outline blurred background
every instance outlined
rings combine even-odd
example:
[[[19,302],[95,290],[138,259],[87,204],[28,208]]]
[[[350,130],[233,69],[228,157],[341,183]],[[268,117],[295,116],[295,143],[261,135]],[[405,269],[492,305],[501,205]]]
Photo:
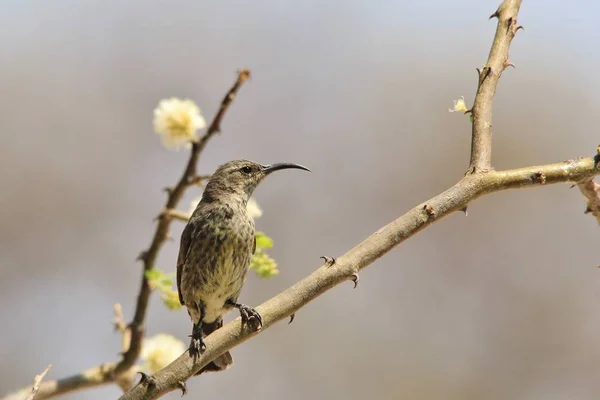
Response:
[[[212,139],[199,164],[200,173],[209,173],[227,159],[246,158],[265,163],[288,161],[310,166],[313,174],[289,173],[273,176],[254,193],[265,213],[256,225],[275,239],[272,255],[280,264],[281,275],[266,281],[251,275],[240,299],[255,306],[317,269],[320,255],[339,256],[384,224],[456,182],[467,169],[470,144],[469,118],[447,110],[461,94],[472,105],[477,79],[475,68],[485,64],[497,22],[487,19],[501,1],[255,1],[56,1],[2,0],[0,16],[0,310],[0,395],[26,385],[51,362],[54,366],[46,378],[60,378],[118,357],[120,338],[112,329],[113,303],[122,303],[128,321],[132,315],[142,267],[135,257],[148,246],[165,196],[161,189],[179,179],[188,152],[166,150],[152,128],[152,111],[160,99],[173,96],[195,100],[209,121],[240,67],[252,69],[252,80],[243,87],[222,124],[222,134]],[[470,204],[468,218],[458,212],[414,237],[362,272],[359,286],[340,285],[301,310],[292,325],[281,323],[233,350],[235,367],[226,372],[189,380],[189,398],[248,399],[597,399],[600,393],[600,276],[599,229],[593,217],[584,215],[585,202],[579,192],[565,184],[496,194]],[[514,40],[509,57],[518,68],[506,70],[499,84],[494,109],[494,165],[498,170],[593,155],[598,144],[597,121],[600,104],[600,58],[596,50],[600,2],[524,1],[519,20],[525,27]],[[187,343],[191,325],[186,311],[170,312],[153,295],[147,321],[147,334],[169,333]],[[160,254],[158,267],[173,272],[183,223],[173,222],[173,237]],[[62,397],[66,399],[103,399],[119,397],[118,386],[108,385]],[[185,211],[198,192],[191,189],[180,207]]]

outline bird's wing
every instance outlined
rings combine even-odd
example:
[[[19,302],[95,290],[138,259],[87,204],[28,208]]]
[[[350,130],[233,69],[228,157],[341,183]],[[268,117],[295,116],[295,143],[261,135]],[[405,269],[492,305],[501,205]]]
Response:
[[[194,220],[187,223],[182,233],[180,242],[180,246],[177,264],[177,272],[176,276],[178,293],[181,305],[185,305],[181,289],[181,280],[183,267],[188,256],[189,251],[195,232],[195,228],[197,224],[197,220]]]

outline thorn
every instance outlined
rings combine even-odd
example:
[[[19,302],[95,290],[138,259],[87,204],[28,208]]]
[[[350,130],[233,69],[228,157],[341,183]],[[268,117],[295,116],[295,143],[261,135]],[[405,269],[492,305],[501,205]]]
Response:
[[[136,373],[141,375],[141,378],[139,384],[148,384],[146,385],[151,386],[155,385],[155,378],[152,376],[140,371],[139,371]]]
[[[173,190],[173,188],[169,187],[164,187],[163,190],[165,192],[170,196],[172,194]]]
[[[498,18],[499,18],[499,9],[497,10],[491,15],[490,15],[489,19]]]
[[[594,168],[597,169],[599,164],[600,164],[600,144],[597,148],[597,153],[594,157]]]
[[[295,313],[292,313],[289,317],[290,319],[288,323],[288,325],[292,323],[294,321],[295,317]]]
[[[577,184],[574,184],[570,185],[569,189],[571,189],[577,186]]]
[[[465,215],[466,218],[468,215],[468,209],[467,211],[468,206],[466,206],[460,209],[460,211],[462,211]]]
[[[508,68],[509,67],[510,67],[516,68],[516,66],[507,59],[506,61],[505,59],[504,65],[504,69]]]
[[[587,214],[592,212],[592,209],[588,206],[587,206],[584,212],[584,214]]]
[[[354,283],[354,287],[352,288],[356,289],[357,286],[359,281],[359,277],[358,273],[353,273],[351,278]]]
[[[136,259],[136,261],[141,261],[145,262],[147,258],[148,254],[149,253],[145,250],[140,252]]]
[[[435,210],[429,205],[427,204],[423,206],[423,209],[429,218],[431,218],[435,216]]]
[[[470,109],[464,112],[464,115],[471,114],[473,114],[473,108]]]
[[[523,30],[523,31],[525,30],[524,26],[520,25],[516,27],[514,31],[515,34],[518,30]]]
[[[534,177],[539,184],[543,185],[546,183],[546,179],[545,174],[541,171],[537,171],[539,172],[535,172]]]
[[[331,266],[335,264],[336,262],[336,258],[332,257],[324,256],[322,256],[319,258],[324,260],[326,265]]]
[[[480,79],[481,75],[481,69],[480,68],[476,68],[477,74],[478,72],[478,76]]]
[[[187,393],[187,387],[185,382],[183,381],[178,381],[177,384],[178,388],[181,389],[182,393],[181,397],[184,397]]]

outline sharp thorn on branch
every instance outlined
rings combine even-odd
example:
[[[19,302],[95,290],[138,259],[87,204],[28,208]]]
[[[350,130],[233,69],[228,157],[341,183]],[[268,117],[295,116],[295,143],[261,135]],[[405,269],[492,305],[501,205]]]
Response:
[[[295,317],[295,313],[293,313],[288,317],[290,318],[288,324],[288,325],[292,323],[294,321]]]
[[[165,192],[170,196],[172,194],[173,190],[173,188],[169,187],[164,187],[163,190]]]
[[[178,387],[181,391],[182,392],[181,397],[184,397],[187,393],[187,387],[185,382],[183,381],[178,381],[177,384]]]
[[[488,19],[499,18],[499,9],[497,10],[492,14],[490,16]]]
[[[353,289],[356,289],[359,281],[359,277],[358,273],[353,273],[350,279],[354,282],[354,286]]]
[[[594,166],[597,170],[599,163],[600,165],[600,144],[597,149],[597,154],[593,157],[594,161]]]
[[[136,259],[136,261],[141,261],[145,262],[147,258],[148,254],[149,253],[145,250],[140,252]]]
[[[570,185],[569,189],[571,189],[577,186],[576,182],[575,184]]]
[[[336,262],[336,258],[332,257],[324,256],[319,257],[324,260],[326,265],[331,266],[335,264]]]
[[[466,218],[468,215],[468,206],[466,206],[460,209],[460,211],[462,211],[465,215]]]
[[[493,72],[492,67],[487,67],[484,78],[486,78],[492,74],[493,74]]]
[[[152,376],[145,373],[141,371],[139,371],[136,373],[141,375],[141,378],[139,384],[145,384],[149,386],[151,386],[155,384],[155,378]]]
[[[523,31],[525,30],[524,26],[520,25],[515,28],[515,33],[520,30],[524,30]]]
[[[477,74],[478,72],[478,76],[480,79],[481,75],[481,69],[480,68],[476,68]]]
[[[584,214],[587,214],[592,212],[592,210],[588,205],[584,211]]]
[[[504,63],[504,69],[509,68],[507,67],[511,67],[516,68],[516,67],[513,63],[508,60],[507,59]]]

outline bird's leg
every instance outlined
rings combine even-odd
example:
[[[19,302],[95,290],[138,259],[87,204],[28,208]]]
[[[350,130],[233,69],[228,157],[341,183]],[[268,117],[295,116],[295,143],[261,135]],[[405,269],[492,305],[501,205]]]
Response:
[[[193,325],[192,334],[190,335],[191,339],[189,350],[191,356],[194,357],[198,356],[206,347],[202,335],[202,331],[203,319],[205,315],[205,306],[201,301],[197,305],[198,312],[199,310],[200,317],[197,323]]]
[[[262,318],[258,312],[252,308],[244,304],[238,303],[230,299],[227,301],[227,305],[237,308],[240,312],[241,317],[242,321],[242,325],[250,326],[259,331],[262,327]]]

